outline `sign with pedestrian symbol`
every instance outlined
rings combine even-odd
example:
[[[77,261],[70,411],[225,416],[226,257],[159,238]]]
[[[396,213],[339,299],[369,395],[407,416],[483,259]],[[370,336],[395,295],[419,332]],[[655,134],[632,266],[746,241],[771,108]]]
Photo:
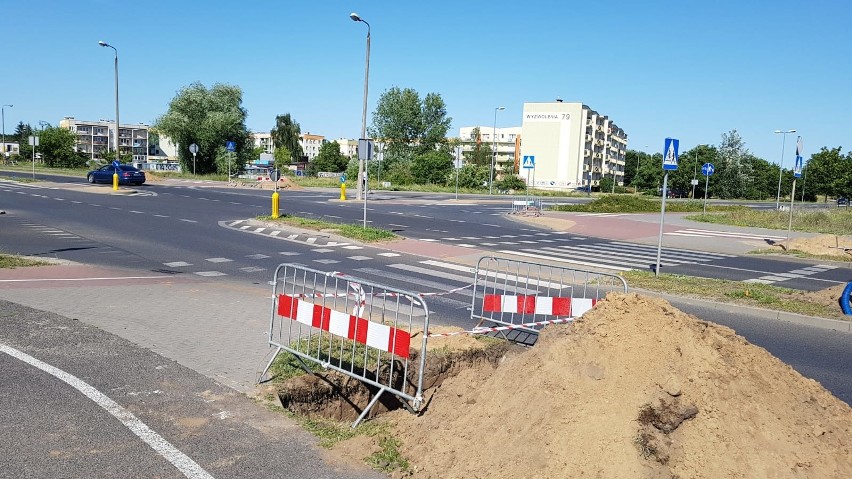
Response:
[[[663,158],[663,170],[676,170],[678,166],[678,153],[679,139],[667,138],[665,140]]]
[[[715,170],[714,164],[710,163],[706,163],[702,166],[701,170],[704,176],[709,176],[713,174]]]
[[[235,141],[229,141],[231,140],[227,141],[226,142],[226,147],[227,151],[232,152],[234,152],[236,148]]]
[[[522,168],[527,169],[533,169],[535,166],[535,157],[531,155],[524,155],[523,158],[522,164]]]

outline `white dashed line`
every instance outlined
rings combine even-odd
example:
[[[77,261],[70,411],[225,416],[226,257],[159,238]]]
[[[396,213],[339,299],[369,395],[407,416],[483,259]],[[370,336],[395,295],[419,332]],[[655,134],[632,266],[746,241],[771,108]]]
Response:
[[[210,258],[206,259],[206,261],[214,263],[219,263],[230,262],[233,260],[226,258],[221,257],[218,257],[214,258]]]

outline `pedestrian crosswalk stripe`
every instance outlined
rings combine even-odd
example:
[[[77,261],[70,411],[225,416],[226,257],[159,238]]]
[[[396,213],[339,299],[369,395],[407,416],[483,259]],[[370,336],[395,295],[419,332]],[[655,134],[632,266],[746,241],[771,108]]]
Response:
[[[657,259],[655,254],[640,255],[632,254],[624,254],[613,252],[600,252],[578,251],[571,250],[567,251],[555,248],[542,248],[543,251],[559,253],[576,253],[573,257],[585,259],[595,258],[595,261],[642,267],[646,267],[650,261]],[[662,257],[662,262],[666,265],[671,265],[685,263],[681,261],[674,260],[668,257]],[[536,250],[525,249],[524,251],[536,252]]]
[[[689,253],[704,256],[723,258],[732,258],[737,256],[723,253],[717,253],[691,250],[680,248],[664,248],[664,251]],[[646,249],[650,248],[656,251],[655,247],[633,243],[612,241],[607,244],[617,245],[624,248],[641,248]]]
[[[678,230],[674,232],[663,233],[667,235],[679,236],[702,237],[726,237],[744,239],[748,239],[763,240],[767,239],[778,240],[783,240],[787,238],[785,237],[773,235],[745,233],[741,232],[723,231],[696,229],[689,228],[689,229]]]
[[[628,271],[634,268],[613,265],[609,265],[569,259],[562,257],[557,257],[519,251],[515,251],[501,250],[500,253],[517,255],[532,258],[549,260],[557,262],[577,265],[621,271]]]
[[[610,245],[598,244],[596,245],[584,245],[572,246],[566,245],[555,247],[544,247],[540,249],[562,252],[568,252],[580,254],[596,255],[606,257],[614,256],[619,257],[656,259],[656,249],[644,248],[646,249],[630,249],[620,248],[614,251]],[[705,262],[714,260],[715,258],[693,253],[688,253],[677,251],[670,251],[664,248],[661,257],[670,262]]]

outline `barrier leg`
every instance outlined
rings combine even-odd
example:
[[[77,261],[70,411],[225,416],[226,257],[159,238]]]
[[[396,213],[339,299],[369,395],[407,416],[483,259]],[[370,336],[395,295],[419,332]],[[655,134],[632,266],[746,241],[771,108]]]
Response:
[[[353,429],[357,427],[360,422],[365,418],[371,409],[375,404],[379,398],[386,389],[387,388],[381,388],[374,397],[373,397],[368,405],[351,426]]]

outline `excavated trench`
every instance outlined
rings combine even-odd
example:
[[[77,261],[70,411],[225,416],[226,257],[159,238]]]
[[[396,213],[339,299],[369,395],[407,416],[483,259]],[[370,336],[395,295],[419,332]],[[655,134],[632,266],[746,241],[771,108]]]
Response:
[[[291,378],[277,385],[277,394],[282,406],[286,409],[295,413],[312,417],[320,417],[348,421],[356,419],[368,405],[378,389],[359,380],[335,371],[329,371],[312,374],[307,374]],[[449,351],[430,352],[424,370],[423,390],[424,404],[423,411],[428,407],[430,398],[446,379],[457,375],[467,368],[489,365],[494,368],[508,355],[517,353],[527,349],[512,343],[495,341],[483,348]],[[367,416],[373,417],[404,407],[400,399],[389,393],[384,393]],[[409,391],[414,391],[413,386],[417,382],[419,359],[419,353],[413,352],[410,362],[412,369],[404,380],[408,382]],[[395,384],[394,387],[401,388],[403,384]]]

